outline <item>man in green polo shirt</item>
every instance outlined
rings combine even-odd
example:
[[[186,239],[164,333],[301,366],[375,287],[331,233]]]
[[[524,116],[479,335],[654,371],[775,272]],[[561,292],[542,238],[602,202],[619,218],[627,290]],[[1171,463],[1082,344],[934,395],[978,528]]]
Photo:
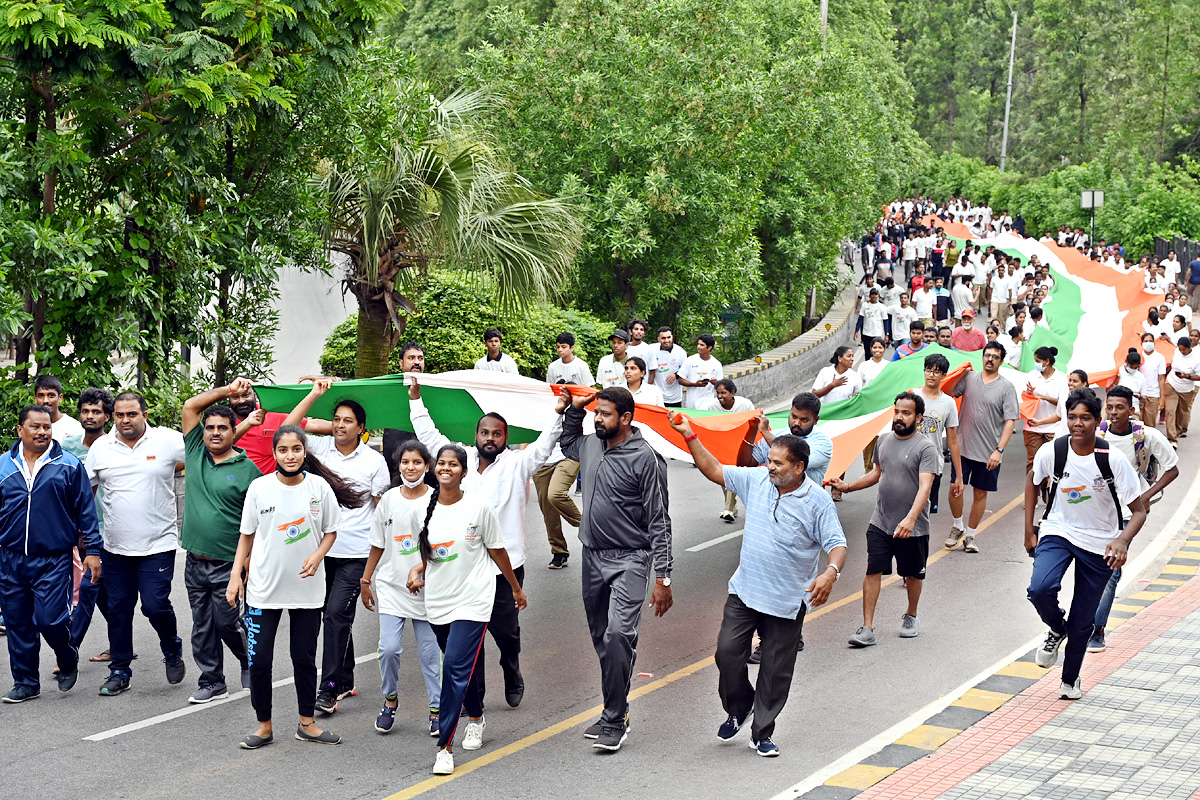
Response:
[[[229,385],[205,392],[186,401],[181,412],[185,446],[185,505],[182,528],[182,547],[186,550],[185,581],[193,619],[191,642],[194,660],[200,671],[198,690],[188,699],[192,703],[205,703],[229,696],[224,673],[222,641],[241,664],[243,688],[248,688],[248,657],[245,631],[236,610],[225,599],[240,534],[239,529],[244,501],[250,483],[262,473],[242,449],[233,447],[238,434],[236,414],[227,406],[213,403],[245,393],[250,381],[240,377]]]

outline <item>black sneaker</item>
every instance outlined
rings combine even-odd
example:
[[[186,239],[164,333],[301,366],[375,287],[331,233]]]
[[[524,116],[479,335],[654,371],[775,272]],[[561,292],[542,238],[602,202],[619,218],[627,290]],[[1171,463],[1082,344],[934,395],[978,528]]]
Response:
[[[79,676],[78,668],[70,673],[64,673],[60,671],[56,674],[57,683],[60,692],[69,692],[75,685]]]
[[[584,737],[590,739],[598,739],[603,731],[604,727],[602,720],[594,723],[584,730]],[[626,713],[625,720],[625,729],[627,733],[631,729],[629,712]]]
[[[558,570],[565,568],[568,564],[569,554],[563,553],[553,554],[552,559],[548,566],[549,569]]]
[[[130,688],[131,676],[126,673],[114,670],[110,672],[110,677],[101,685],[99,692],[99,696],[114,696],[124,692]]]
[[[593,748],[612,752],[618,751],[628,736],[628,728],[625,726],[603,726],[599,735],[593,743]]]
[[[169,684],[174,685],[181,683],[186,675],[186,664],[180,655],[165,657],[164,660],[166,677]]]
[[[519,671],[512,682],[505,687],[505,696],[507,704],[514,709],[519,706],[522,700],[525,687],[522,674]]]
[[[330,683],[323,686],[318,694],[315,705],[316,710],[328,715],[334,714],[337,710],[337,698],[335,689]]]
[[[805,643],[802,635],[799,639],[797,652],[803,652],[805,648]]]
[[[761,643],[755,645],[748,659],[748,664],[760,664],[762,654],[761,647]]]

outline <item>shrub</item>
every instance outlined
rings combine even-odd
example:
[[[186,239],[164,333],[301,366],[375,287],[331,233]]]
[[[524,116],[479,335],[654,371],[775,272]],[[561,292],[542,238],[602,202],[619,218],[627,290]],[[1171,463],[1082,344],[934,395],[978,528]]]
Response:
[[[432,271],[425,286],[415,298],[416,311],[410,316],[401,343],[415,341],[425,348],[427,372],[442,372],[471,368],[476,360],[486,354],[481,334],[489,327],[497,327],[504,333],[503,350],[515,360],[522,375],[544,380],[547,367],[557,357],[555,338],[561,332],[570,330],[576,337],[575,353],[594,369],[600,357],[610,352],[608,338],[616,326],[587,312],[544,304],[538,304],[506,317],[499,314],[494,294],[484,282],[464,272]],[[356,319],[352,317],[337,327],[327,339],[319,362],[324,374],[348,379],[355,377]],[[389,360],[390,371],[399,373],[399,351],[398,347]]]

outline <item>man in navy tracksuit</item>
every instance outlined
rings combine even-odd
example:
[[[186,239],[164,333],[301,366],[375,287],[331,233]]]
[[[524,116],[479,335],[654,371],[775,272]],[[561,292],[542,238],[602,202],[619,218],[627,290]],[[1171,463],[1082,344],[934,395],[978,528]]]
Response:
[[[72,550],[83,540],[86,565],[95,580],[100,580],[102,545],[89,478],[81,462],[52,440],[51,409],[37,405],[23,408],[19,416],[19,440],[0,460],[0,594],[8,629],[7,643],[14,688],[2,698],[5,703],[18,703],[39,697],[39,635],[45,638],[55,652],[59,668],[58,683],[60,691],[70,691],[78,677],[78,649],[71,643],[70,618],[73,585]]]

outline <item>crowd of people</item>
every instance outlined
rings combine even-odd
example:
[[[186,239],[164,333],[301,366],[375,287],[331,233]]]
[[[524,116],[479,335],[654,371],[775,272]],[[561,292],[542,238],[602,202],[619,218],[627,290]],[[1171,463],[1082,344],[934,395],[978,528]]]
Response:
[[[189,398],[180,409],[180,431],[149,425],[147,401],[134,391],[79,390],[75,418],[61,409],[67,390],[55,377],[41,374],[18,420],[18,439],[0,464],[0,597],[14,687],[2,699],[17,704],[40,696],[40,638],[54,653],[58,690],[71,691],[79,677],[79,648],[97,609],[108,624],[108,648],[91,659],[109,665],[99,695],[116,697],[131,688],[134,673],[133,630],[137,601],[158,637],[167,683],[180,684],[188,673],[171,592],[178,548],[183,548],[196,687],[187,702],[201,705],[248,688],[258,725],[238,743],[251,751],[274,742],[272,686],[275,640],[286,609],[298,715],[295,739],[329,745],[342,741],[324,723],[356,689],[353,628],[359,604],[379,618],[380,735],[394,729],[404,628],[413,630],[436,751],[433,773],[454,772],[454,743],[469,751],[484,746],[486,671],[482,648],[489,630],[497,647],[506,704],[519,707],[525,688],[520,659],[530,482],[545,522],[553,571],[568,567],[571,554],[561,523],[578,529],[584,612],[601,670],[603,715],[583,733],[599,751],[619,751],[630,731],[629,698],[643,607],[661,616],[672,608],[672,536],[666,463],[636,427],[637,404],[731,412],[754,410],[712,354],[716,340],[702,333],[689,356],[666,325],[647,343],[648,322],[636,318],[610,335],[610,350],[593,369],[575,354],[575,337],[563,331],[546,380],[599,390],[559,394],[554,416],[532,444],[510,448],[508,422],[494,411],[479,419],[472,446],[461,446],[440,432],[421,395],[424,349],[411,341],[400,349],[408,384],[411,431],[386,430],[381,451],[367,444],[368,412],[354,399],[335,398],[331,420],[308,415],[338,381],[311,375],[312,388],[290,413],[265,413],[246,378]],[[683,412],[669,415],[701,474],[725,492],[719,519],[731,524],[745,507],[745,533],[717,639],[722,741],[733,739],[752,716],[750,746],[759,756],[778,756],[773,729],[790,691],[806,612],[826,602],[846,563],[847,541],[834,503],[853,493],[878,486],[867,530],[862,623],[848,640],[855,649],[877,645],[876,608],[883,576],[898,572],[908,594],[898,636],[920,635],[919,604],[948,462],[949,548],[978,554],[977,534],[1021,415],[1016,387],[1000,370],[1021,365],[1020,349],[1052,308],[1054,282],[1046,265],[945,236],[927,215],[958,221],[981,233],[1023,232],[1023,220],[960,200],[938,205],[919,198],[895,202],[864,246],[856,331],[864,356],[844,345],[791,404],[786,432],[775,431],[761,411],[754,419],[752,444],[735,465],[722,464],[706,449]],[[1061,697],[1080,697],[1083,653],[1104,649],[1104,629],[1129,543],[1145,521],[1148,504],[1174,480],[1200,371],[1189,304],[1169,279],[1166,305],[1149,310],[1146,330],[1101,400],[1083,372],[1058,363],[1055,347],[1036,348],[1024,391],[1039,407],[1024,423],[1027,546],[1035,559],[1028,597],[1049,629],[1036,662],[1052,667],[1066,642]],[[828,475],[834,443],[818,426],[823,405],[852,397],[896,359],[921,357],[925,382],[894,397],[891,427],[865,450],[863,476]],[[476,370],[517,371],[498,329],[491,328]],[[942,391],[951,363],[941,349],[982,352],[982,368]],[[1061,238],[1105,262],[1117,249],[1064,231]],[[1072,563],[1077,576],[1069,617],[1058,607],[1058,582]],[[1145,263],[1148,291],[1158,274],[1177,280],[1178,266]],[[177,526],[176,473],[184,475],[183,523]],[[1169,365],[1154,345],[1164,337],[1176,346]],[[1200,286],[1200,260],[1188,266],[1187,280]],[[584,435],[585,408],[592,411],[594,432]],[[226,649],[240,674],[227,676]]]

